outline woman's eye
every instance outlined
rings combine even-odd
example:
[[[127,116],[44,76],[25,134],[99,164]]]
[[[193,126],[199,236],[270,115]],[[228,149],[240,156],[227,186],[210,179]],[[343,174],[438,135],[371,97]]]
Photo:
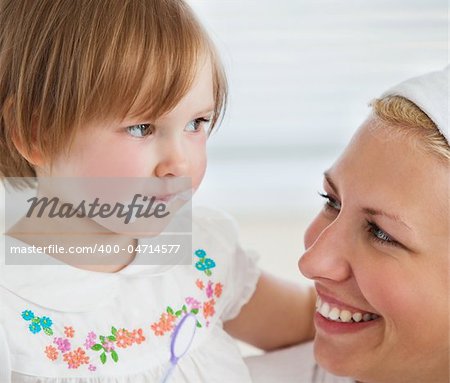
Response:
[[[196,132],[200,131],[203,127],[209,124],[211,120],[206,118],[198,118],[191,121],[186,125],[185,130],[189,132]]]
[[[326,199],[325,208],[327,209],[331,209],[336,211],[340,211],[341,207],[341,206],[340,202],[335,199],[327,194],[318,192],[320,193],[319,194],[322,198]]]
[[[130,135],[134,137],[141,138],[145,137],[153,133],[154,129],[152,125],[148,124],[138,124],[128,127],[127,126],[127,131]]]
[[[395,240],[388,234],[385,232],[374,223],[369,221],[367,221],[368,229],[370,235],[373,240],[384,245],[391,245],[396,246],[400,244]]]

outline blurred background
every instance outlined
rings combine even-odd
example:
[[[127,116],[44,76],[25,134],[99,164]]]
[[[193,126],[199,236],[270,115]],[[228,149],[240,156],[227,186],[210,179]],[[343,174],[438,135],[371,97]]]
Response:
[[[322,174],[334,161],[369,112],[368,103],[389,87],[409,77],[444,67],[448,62],[448,0],[378,0],[372,1],[348,0],[344,1],[322,0],[188,0],[213,37],[223,57],[230,85],[229,107],[224,123],[209,141],[209,164],[205,180],[195,198],[195,203],[218,206],[232,214],[240,224],[242,245],[260,252],[260,263],[263,268],[293,281],[304,282],[297,268],[297,261],[303,250],[303,233],[323,203],[317,193],[322,190]]]

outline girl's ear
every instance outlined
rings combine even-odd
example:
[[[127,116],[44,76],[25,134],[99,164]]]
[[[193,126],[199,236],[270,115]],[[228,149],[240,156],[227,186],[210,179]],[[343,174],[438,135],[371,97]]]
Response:
[[[43,164],[43,157],[40,151],[34,145],[29,151],[17,135],[12,132],[12,140],[14,145],[16,149],[22,157],[26,159],[30,164],[36,167],[41,167]]]
[[[27,147],[22,138],[14,127],[13,104],[12,99],[8,99],[5,103],[3,111],[3,116],[5,124],[5,128],[9,131],[11,139],[17,152],[24,158],[33,166],[41,166],[43,163],[43,158],[42,154],[34,144],[36,134],[35,133],[35,128],[31,127],[32,131],[33,143],[31,150]]]

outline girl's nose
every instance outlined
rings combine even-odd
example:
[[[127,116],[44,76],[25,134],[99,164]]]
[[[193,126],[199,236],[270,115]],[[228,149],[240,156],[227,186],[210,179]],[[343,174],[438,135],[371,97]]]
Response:
[[[181,141],[174,138],[160,144],[158,150],[158,159],[154,174],[158,177],[163,177],[174,176],[179,177],[186,176],[190,176],[189,171],[189,158],[187,150]]]
[[[338,218],[322,229],[309,246],[299,260],[298,265],[300,270],[307,278],[315,280],[320,279],[325,279],[337,282],[341,282],[346,280],[350,277],[352,272],[348,256],[350,253],[355,251],[352,247],[351,242],[351,238],[346,231],[347,229],[343,221]],[[312,226],[307,230],[314,230]]]

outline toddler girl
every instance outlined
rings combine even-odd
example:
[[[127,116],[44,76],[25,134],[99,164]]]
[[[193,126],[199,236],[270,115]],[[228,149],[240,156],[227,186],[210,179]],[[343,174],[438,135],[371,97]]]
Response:
[[[140,249],[154,245],[155,238],[133,237],[99,224],[96,219],[80,216],[75,231],[74,219],[21,217],[5,237],[0,268],[0,383],[21,382],[247,382],[250,377],[231,335],[264,349],[281,347],[312,337],[313,294],[259,272],[253,257],[244,252],[239,245],[235,225],[224,213],[208,209],[197,209],[192,217],[192,265],[141,265],[144,255]],[[133,180],[153,178],[160,181],[188,178],[193,192],[198,188],[206,170],[206,137],[220,120],[225,106],[227,91],[225,76],[213,45],[187,5],[181,0],[0,0],[0,174],[5,182],[20,190],[36,181],[41,193],[48,180],[66,180],[65,186],[81,178],[119,180],[112,190],[132,188]],[[99,249],[117,249],[122,262],[111,263],[70,261],[52,252],[56,248],[82,247]],[[8,262],[13,247],[19,249],[39,248],[43,264],[12,264]],[[166,191],[157,197],[160,202],[172,202],[173,193]],[[65,231],[69,235],[56,237],[48,234]],[[36,235],[37,227],[46,235]]]

